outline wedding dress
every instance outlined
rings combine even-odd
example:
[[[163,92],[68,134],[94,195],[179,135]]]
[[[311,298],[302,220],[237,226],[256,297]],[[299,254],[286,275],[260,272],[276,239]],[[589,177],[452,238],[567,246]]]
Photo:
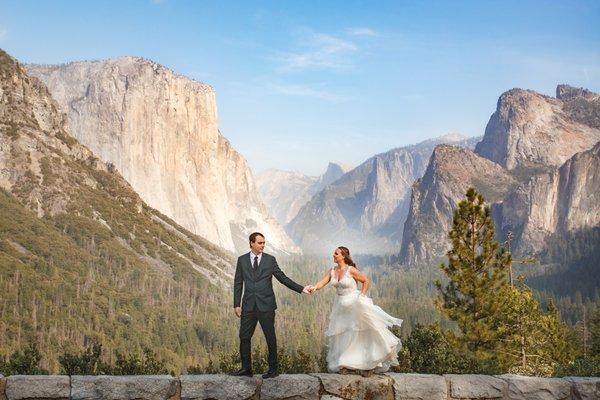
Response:
[[[394,365],[398,365],[397,354],[401,347],[401,341],[388,328],[394,325],[401,326],[402,320],[389,315],[378,306],[369,298],[361,294],[347,267],[339,281],[332,267],[330,283],[337,289],[329,320],[329,325],[326,331],[329,341],[327,359],[329,372],[336,372],[343,368],[359,370],[374,370],[374,372],[384,372]]]

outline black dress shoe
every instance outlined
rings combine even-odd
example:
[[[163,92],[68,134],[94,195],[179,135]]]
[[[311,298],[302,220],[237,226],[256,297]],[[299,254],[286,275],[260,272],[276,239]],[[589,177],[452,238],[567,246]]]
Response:
[[[262,375],[263,380],[264,379],[275,378],[279,376],[279,373],[276,371],[268,371],[268,372]]]
[[[239,371],[233,372],[228,375],[232,376],[253,376],[253,372],[251,370],[245,369],[240,369]]]

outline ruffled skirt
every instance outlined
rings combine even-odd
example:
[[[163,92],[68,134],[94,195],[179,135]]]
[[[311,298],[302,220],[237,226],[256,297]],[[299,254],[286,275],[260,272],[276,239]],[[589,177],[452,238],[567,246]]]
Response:
[[[373,370],[377,372],[384,372],[394,365],[398,365],[397,356],[398,352],[401,348],[401,341],[388,328],[395,325],[400,326],[403,320],[389,315],[378,306],[373,303],[372,299],[361,295],[357,289],[343,295],[336,295],[330,316],[329,325],[326,333],[329,341],[327,359],[329,372],[336,372],[343,368],[359,370]]]

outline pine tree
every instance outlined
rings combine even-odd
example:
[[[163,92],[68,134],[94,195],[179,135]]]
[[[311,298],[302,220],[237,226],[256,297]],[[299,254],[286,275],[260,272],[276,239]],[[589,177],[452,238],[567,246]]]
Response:
[[[572,360],[574,356],[574,348],[568,341],[566,327],[561,323],[554,303],[550,299],[545,314],[541,309],[531,290],[526,286],[521,278],[519,287],[510,288],[507,305],[502,313],[498,316],[501,322],[503,334],[497,349],[499,362],[510,372],[530,375],[551,376],[558,365]]]
[[[600,304],[597,304],[594,309],[590,321],[590,333],[591,337],[590,354],[592,356],[600,356]]]
[[[574,351],[567,339],[566,327],[561,323],[554,303],[550,300],[546,314],[542,311],[532,292],[521,278],[518,286],[510,286],[507,274],[512,263],[511,254],[503,249],[494,238],[494,228],[489,206],[485,206],[483,197],[470,187],[466,194],[467,199],[460,202],[454,214],[453,227],[449,234],[453,246],[448,252],[448,263],[440,266],[450,280],[446,286],[436,283],[440,294],[436,304],[446,316],[457,323],[460,336],[448,332],[452,341],[481,372],[507,371],[538,375],[551,375],[558,364],[572,360]]]
[[[454,337],[454,343],[479,360],[485,362],[492,361],[499,337],[502,333],[497,316],[504,306],[502,297],[497,295],[507,292],[508,286],[507,272],[511,261],[511,255],[499,246],[498,242],[494,240],[494,228],[489,207],[485,205],[483,196],[473,188],[468,188],[466,195],[467,199],[460,202],[454,213],[453,226],[449,236],[453,247],[447,252],[448,264],[442,264],[441,268],[450,280],[444,288],[440,282],[436,282],[440,295],[436,303],[444,315],[456,322],[461,335],[460,338]]]

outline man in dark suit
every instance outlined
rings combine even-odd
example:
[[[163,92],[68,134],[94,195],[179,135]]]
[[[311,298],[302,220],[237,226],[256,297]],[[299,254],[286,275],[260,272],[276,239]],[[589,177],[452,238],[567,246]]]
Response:
[[[293,281],[284,274],[279,267],[275,258],[263,252],[265,245],[265,236],[258,232],[249,235],[250,252],[239,257],[237,263],[234,282],[234,314],[241,319],[239,335],[240,341],[240,351],[242,368],[231,375],[240,376],[252,376],[251,353],[251,338],[259,321],[266,339],[268,350],[268,358],[269,370],[261,376],[266,379],[278,376],[277,349],[274,321],[275,317],[275,311],[277,307],[272,285],[272,276],[289,288],[299,293],[311,294],[314,289],[311,285],[303,287]]]

